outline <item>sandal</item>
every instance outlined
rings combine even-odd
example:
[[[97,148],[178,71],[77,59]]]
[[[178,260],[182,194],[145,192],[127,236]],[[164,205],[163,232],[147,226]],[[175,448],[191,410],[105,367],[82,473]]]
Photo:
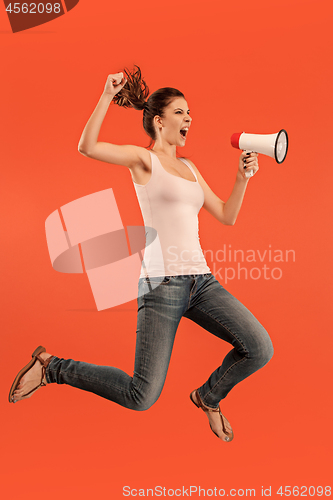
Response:
[[[205,406],[204,405],[199,394],[197,390],[195,390],[194,393],[196,396],[198,403],[195,402],[192,395],[193,393],[190,394],[190,398],[191,400],[197,407],[202,409],[205,413],[214,412],[219,412],[220,418],[221,418],[222,430],[226,437],[223,441],[229,442],[235,437],[232,430],[231,433],[228,433],[225,426],[225,421],[229,424],[228,420],[224,416],[221,412],[220,408],[219,407],[215,409],[209,408]],[[210,427],[213,433],[220,439],[221,439],[221,435],[220,437],[212,428],[211,424],[210,423]]]
[[[22,396],[23,398],[30,394],[39,388],[39,387],[46,386],[46,384],[43,380],[45,375],[46,368],[54,356],[51,356],[44,361],[39,355],[39,354],[47,351],[43,346],[39,346],[32,354],[32,360],[23,368],[19,372],[15,378],[10,390],[9,395],[9,402],[15,402],[13,394],[17,388],[22,377],[30,370],[37,360],[41,363],[42,367],[42,371],[41,382],[39,385]]]

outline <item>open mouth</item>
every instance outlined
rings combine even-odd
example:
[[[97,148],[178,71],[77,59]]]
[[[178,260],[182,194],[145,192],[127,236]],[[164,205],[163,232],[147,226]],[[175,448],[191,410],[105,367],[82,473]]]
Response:
[[[185,140],[188,132],[188,129],[186,128],[182,129],[180,131],[181,136],[182,136]]]

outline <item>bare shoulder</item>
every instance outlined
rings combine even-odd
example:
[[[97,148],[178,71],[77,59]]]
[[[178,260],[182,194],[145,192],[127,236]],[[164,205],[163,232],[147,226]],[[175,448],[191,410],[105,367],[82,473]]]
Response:
[[[187,161],[187,162],[191,164],[191,166],[193,166],[196,170],[196,171],[198,170],[194,163],[193,162],[193,161],[188,158],[184,158],[186,157],[182,158]]]

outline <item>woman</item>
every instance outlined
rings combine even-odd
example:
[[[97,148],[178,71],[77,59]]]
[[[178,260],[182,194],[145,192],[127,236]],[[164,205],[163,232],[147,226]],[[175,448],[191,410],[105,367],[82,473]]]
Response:
[[[136,355],[133,378],[115,367],[100,366],[50,356],[41,345],[33,354],[31,361],[16,376],[8,400],[15,402],[28,398],[40,387],[49,383],[67,384],[94,393],[128,408],[136,410],[147,410],[158,398],[162,390],[168,367],[176,331],[182,315],[189,318],[216,336],[230,343],[233,348],[205,383],[190,394],[191,401],[207,414],[212,431],[222,440],[227,442],[233,440],[233,432],[230,424],[220,411],[219,403],[236,384],[265,365],[272,356],[273,350],[269,336],[262,326],[246,308],[222,287],[212,274],[206,262],[199,243],[197,214],[202,206],[222,224],[234,225],[240,209],[248,181],[245,172],[250,170],[255,174],[258,170],[258,154],[243,152],[240,156],[235,184],[227,202],[223,202],[209,187],[192,161],[176,157],[176,148],[184,146],[192,121],[184,95],[176,89],[164,88],[153,93],[146,101],[149,92],[138,68],[132,75],[126,71],[127,80],[122,73],[109,75],[102,95],[81,136],[79,150],[83,155],[99,160],[128,167],[132,176],[148,235],[150,230],[157,232],[163,257],[159,259],[153,245],[147,245],[139,282]],[[99,132],[109,106],[113,100],[119,105],[143,111],[143,126],[154,145],[150,151],[141,147],[98,142]]]

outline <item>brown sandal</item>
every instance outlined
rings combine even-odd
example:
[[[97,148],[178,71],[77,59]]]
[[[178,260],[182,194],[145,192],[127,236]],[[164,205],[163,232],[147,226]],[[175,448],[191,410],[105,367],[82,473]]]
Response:
[[[30,394],[40,387],[47,385],[43,380],[45,375],[46,368],[54,356],[51,356],[44,361],[39,355],[39,354],[47,351],[43,346],[39,346],[32,354],[32,360],[23,368],[19,372],[15,378],[10,390],[9,395],[9,402],[15,402],[14,399],[13,394],[17,388],[22,377],[30,370],[37,360],[41,363],[42,367],[42,371],[41,382],[39,385],[22,396],[23,398]]]
[[[195,390],[194,393],[195,394],[198,401],[198,403],[195,402],[192,395],[193,393],[190,394],[190,398],[191,400],[197,407],[202,409],[205,413],[214,412],[219,412],[219,413],[221,420],[222,428],[223,432],[226,436],[225,440],[223,441],[230,442],[234,437],[233,431],[230,433],[227,432],[225,426],[225,421],[229,423],[225,416],[221,413],[221,411],[219,407],[215,409],[209,408],[205,406],[204,405],[199,394],[197,390]],[[210,427],[213,433],[220,439],[222,438],[212,429],[211,424],[210,423]]]

